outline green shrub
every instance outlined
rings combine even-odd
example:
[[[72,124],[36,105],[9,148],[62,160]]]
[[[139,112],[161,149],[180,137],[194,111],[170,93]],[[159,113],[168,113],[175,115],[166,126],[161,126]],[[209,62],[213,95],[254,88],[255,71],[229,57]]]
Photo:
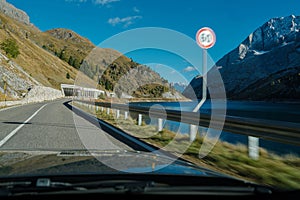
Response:
[[[17,44],[15,40],[10,38],[9,39],[5,39],[1,44],[1,49],[5,51],[5,53],[9,56],[7,57],[14,58],[18,58],[16,57],[20,54],[18,45]]]
[[[67,80],[68,79],[70,79],[70,74],[68,72],[66,75]]]
[[[98,97],[98,99],[100,99],[105,100],[106,98],[104,94],[105,93],[101,93]]]

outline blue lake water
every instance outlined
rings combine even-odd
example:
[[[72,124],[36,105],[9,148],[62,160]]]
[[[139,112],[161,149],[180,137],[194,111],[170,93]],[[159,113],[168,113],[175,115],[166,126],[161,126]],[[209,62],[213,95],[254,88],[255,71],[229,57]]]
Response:
[[[212,103],[208,101],[200,108],[201,112],[209,113],[213,110],[218,110],[225,109],[227,116],[243,117],[261,119],[290,122],[295,123],[300,123],[300,103],[282,103],[260,102],[234,101],[229,101],[225,104]],[[153,102],[131,103],[131,105],[136,105],[140,106],[160,108],[164,109],[169,110],[192,111],[196,106],[199,103],[195,101],[193,102]],[[276,142],[260,139],[259,143],[261,147],[266,149],[277,154],[296,154],[300,155],[300,146],[283,144]],[[248,137],[244,135],[235,134],[222,131],[220,140],[235,144],[239,143],[247,145],[248,143]],[[164,123],[164,128],[183,134],[189,134],[189,125],[183,123],[166,120]],[[146,123],[154,125],[158,122],[154,120],[146,117]],[[199,132],[201,132],[202,127],[199,127]],[[300,129],[299,132],[300,135]]]

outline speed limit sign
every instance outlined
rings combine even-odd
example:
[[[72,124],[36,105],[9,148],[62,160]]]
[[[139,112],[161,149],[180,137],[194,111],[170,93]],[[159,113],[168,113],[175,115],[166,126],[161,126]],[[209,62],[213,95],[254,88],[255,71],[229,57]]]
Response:
[[[215,45],[216,40],[216,36],[213,30],[207,27],[206,27],[199,29],[196,35],[196,39],[197,43],[201,48],[206,49],[210,48]]]

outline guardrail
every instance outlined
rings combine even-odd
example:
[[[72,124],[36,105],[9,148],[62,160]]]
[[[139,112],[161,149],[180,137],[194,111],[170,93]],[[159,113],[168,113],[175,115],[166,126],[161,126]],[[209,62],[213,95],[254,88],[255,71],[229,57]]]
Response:
[[[223,127],[222,130],[228,132],[232,133],[245,135],[251,137],[259,138],[288,144],[300,146],[300,123],[295,123],[279,121],[267,120],[251,118],[245,118],[230,116],[225,116],[225,123],[224,120],[224,116],[218,116],[220,117],[215,117],[213,122],[215,126],[213,127]],[[163,110],[152,108],[146,107],[123,104],[97,102],[93,102],[73,99],[75,101],[92,106],[108,108],[118,110],[117,114],[121,111],[130,112],[138,113],[140,117],[139,122],[142,115],[149,115],[150,111],[152,117],[157,117],[158,119],[162,117],[162,115],[166,115],[166,120],[169,120],[204,127],[209,127],[211,122],[211,115],[207,113],[198,113],[185,111],[169,110]],[[259,142],[254,140],[254,144]],[[224,126],[217,126],[222,125]]]

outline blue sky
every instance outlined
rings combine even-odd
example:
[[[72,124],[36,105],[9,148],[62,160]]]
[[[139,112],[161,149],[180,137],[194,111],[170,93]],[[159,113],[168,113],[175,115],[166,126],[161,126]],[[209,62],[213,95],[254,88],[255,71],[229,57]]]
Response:
[[[33,24],[43,31],[55,28],[68,28],[91,40],[96,45],[113,36],[119,33],[137,28],[150,27],[158,27],[165,28],[180,32],[194,40],[197,31],[202,27],[207,26],[213,29],[216,34],[217,40],[215,46],[209,49],[208,52],[212,60],[216,62],[227,53],[236,47],[253,31],[271,18],[292,15],[300,15],[300,2],[297,0],[253,0],[249,1],[229,0],[216,0],[212,1],[192,0],[6,0],[9,2],[28,13]],[[151,67],[160,72],[163,76],[171,81],[181,81],[180,75],[187,81],[189,81],[200,72],[194,70],[191,64],[178,56],[171,53],[148,49],[144,51],[139,51],[127,54],[136,61],[143,64],[154,63]],[[172,75],[173,70],[177,72],[178,76]],[[201,50],[199,47],[199,59],[201,59]]]

